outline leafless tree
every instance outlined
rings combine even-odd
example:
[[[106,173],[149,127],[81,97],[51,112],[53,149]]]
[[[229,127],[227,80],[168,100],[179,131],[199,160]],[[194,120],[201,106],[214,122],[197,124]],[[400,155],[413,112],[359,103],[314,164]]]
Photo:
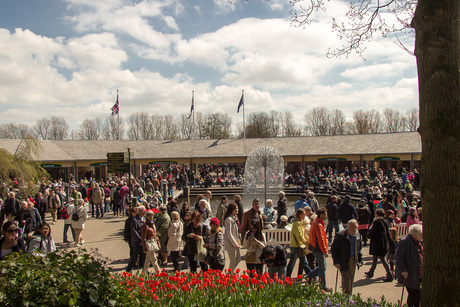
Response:
[[[417,108],[414,108],[407,110],[405,116],[407,120],[407,126],[406,126],[409,131],[417,131],[417,130],[419,126],[419,112]]]
[[[330,112],[327,108],[323,107],[317,107],[307,112],[304,117],[305,123],[305,130],[307,135],[318,136],[328,135],[330,131],[331,126],[331,122],[330,120],[331,116]]]
[[[22,139],[27,137],[33,135],[33,132],[31,128],[24,124],[8,123],[0,125],[0,139]]]
[[[205,136],[205,131],[206,121],[205,117],[201,112],[197,112],[196,114],[195,112],[195,130],[193,133],[197,139],[203,139]]]
[[[174,118],[170,115],[166,115],[165,117],[164,115],[164,124],[163,135],[163,139],[168,140],[172,140],[177,139],[179,135],[179,131],[178,126]]]
[[[341,47],[329,49],[328,57],[335,57],[343,55],[347,56],[353,52],[361,56],[365,49],[365,43],[371,41],[374,35],[378,34],[385,38],[388,34],[407,33],[414,36],[414,31],[410,24],[413,17],[418,0],[406,0],[402,1],[390,0],[372,1],[374,0],[363,0],[351,2],[350,9],[347,14],[347,22],[340,22],[333,18],[332,26],[339,36],[344,42]],[[328,2],[321,0],[292,0],[291,20],[294,25],[299,26],[303,26],[307,25],[311,22],[310,18],[316,12],[326,10]],[[396,43],[410,54],[414,52],[407,49],[396,36]]]
[[[101,132],[101,119],[98,117],[91,119],[88,118],[84,120],[80,126],[80,128],[77,132],[75,136],[77,139],[84,140],[97,140],[100,138]]]
[[[299,136],[302,134],[302,130],[300,126],[294,121],[292,113],[290,111],[286,111],[282,116],[283,119],[281,123],[282,132],[282,136],[286,137]]]
[[[68,138],[69,127],[66,120],[62,117],[52,116],[49,118],[45,117],[37,120],[33,127],[35,134],[38,139],[47,140],[63,140]]]
[[[104,121],[101,128],[101,138],[105,140],[118,140],[120,135],[120,140],[123,139],[124,129],[123,119],[120,116],[120,126],[118,126],[118,119],[113,116],[107,116]]]
[[[186,114],[181,114],[181,115],[178,120],[180,122],[178,123],[180,134],[182,139],[190,139],[192,138],[193,128],[193,122],[191,118],[186,118],[189,116]]]
[[[205,123],[203,129],[203,138],[212,139],[225,138],[229,138],[231,134],[231,119],[229,115],[218,112],[216,113],[209,113],[205,115]]]
[[[38,119],[36,122],[33,127],[37,139],[45,140],[49,138],[49,134],[51,123],[50,119],[45,117],[46,118]]]
[[[330,124],[329,135],[342,135],[347,133],[347,129],[346,120],[345,116],[342,111],[338,109],[334,109],[330,114]]]
[[[404,116],[398,111],[394,109],[387,108],[383,110],[383,119],[385,126],[385,130],[388,132],[394,132],[403,131],[404,129]]]
[[[250,113],[246,122],[246,138],[256,138],[277,137],[280,133],[280,129],[279,116],[277,112],[272,112],[268,113],[264,112],[257,113]],[[243,130],[239,130],[239,136],[242,137],[243,135]]]
[[[55,140],[63,140],[68,138],[68,134],[69,126],[67,122],[63,117],[51,116],[50,121],[51,125],[50,126],[50,139]]]
[[[354,112],[352,121],[350,125],[350,132],[357,134],[376,133],[380,133],[382,130],[382,126],[383,126],[379,112],[372,109],[368,111],[359,110]]]

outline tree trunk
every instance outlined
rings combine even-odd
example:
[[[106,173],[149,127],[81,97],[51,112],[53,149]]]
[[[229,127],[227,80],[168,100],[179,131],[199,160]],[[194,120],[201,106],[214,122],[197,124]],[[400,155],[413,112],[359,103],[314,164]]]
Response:
[[[422,143],[422,182],[421,189],[423,201],[424,253],[422,302],[422,306],[460,306],[460,182],[460,70],[460,0],[419,0],[412,24],[416,31],[416,53],[419,84],[420,114],[420,132]]]

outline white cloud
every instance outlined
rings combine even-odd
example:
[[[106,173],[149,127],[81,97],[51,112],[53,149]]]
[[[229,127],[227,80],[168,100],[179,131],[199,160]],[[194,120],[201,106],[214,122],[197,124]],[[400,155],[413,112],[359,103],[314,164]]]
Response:
[[[411,68],[411,63],[405,62],[391,62],[393,63],[377,64],[360,67],[348,69],[341,73],[341,76],[348,78],[359,80],[366,81],[374,79],[389,79],[402,74],[406,69]]]
[[[188,34],[191,39],[185,39],[180,35],[184,21],[181,15],[187,13],[179,1],[141,1],[136,4],[125,1],[68,0],[71,12],[75,14],[68,19],[80,33],[72,36],[52,38],[27,30],[18,29],[13,32],[0,28],[0,44],[9,48],[0,48],[0,123],[12,121],[33,123],[36,119],[51,115],[64,116],[74,130],[86,117],[109,116],[118,88],[120,94],[121,116],[125,118],[135,112],[145,111],[153,114],[178,116],[190,110],[191,91],[195,91],[196,111],[204,113],[221,111],[230,115],[235,125],[242,122],[242,114],[235,113],[243,88],[245,92],[245,112],[278,111],[291,111],[297,123],[302,123],[305,112],[314,107],[321,106],[342,109],[349,117],[354,110],[374,108],[380,110],[389,107],[404,110],[417,106],[418,98],[415,59],[402,51],[389,39],[376,38],[367,45],[366,61],[352,55],[347,60],[327,59],[325,55],[328,48],[341,42],[331,30],[330,15],[346,7],[342,1],[338,9],[334,6],[306,28],[291,26],[289,20],[278,18],[249,18],[241,19],[215,30],[196,35]],[[192,11],[206,15],[210,9],[197,4]],[[277,0],[266,3],[274,10],[285,2]],[[203,77],[203,70],[212,72],[212,77]],[[227,0],[218,1],[223,7]]]

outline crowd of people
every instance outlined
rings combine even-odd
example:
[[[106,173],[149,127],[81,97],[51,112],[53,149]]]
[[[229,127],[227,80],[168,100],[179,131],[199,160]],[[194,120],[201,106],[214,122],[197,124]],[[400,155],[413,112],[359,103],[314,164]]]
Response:
[[[2,236],[0,260],[10,252],[24,251],[46,254],[56,250],[50,227],[45,221],[45,212],[51,215],[51,226],[59,218],[64,219],[63,243],[70,243],[68,233],[70,229],[74,245],[78,247],[85,243],[82,235],[89,212],[92,218],[99,219],[109,212],[118,217],[125,217],[124,239],[130,246],[130,258],[125,271],[130,271],[137,266],[146,274],[152,265],[155,272],[170,264],[175,272],[188,268],[192,271],[214,269],[224,270],[227,262],[233,271],[244,258],[247,269],[255,274],[263,272],[265,266],[270,276],[291,277],[296,261],[300,261],[297,274],[305,277],[306,282],[319,284],[326,291],[332,290],[326,283],[326,258],[332,255],[334,266],[341,272],[343,292],[352,294],[355,268],[363,265],[362,247],[368,244],[373,263],[365,275],[372,279],[379,260],[387,272],[384,281],[403,278],[410,297],[410,306],[416,306],[420,296],[421,268],[416,275],[416,268],[421,266],[422,248],[421,240],[422,202],[407,188],[407,184],[417,186],[415,171],[396,173],[394,169],[386,173],[361,169],[341,174],[321,168],[313,177],[313,189],[308,191],[309,183],[302,171],[285,177],[285,184],[300,186],[301,191],[307,190],[294,205],[294,215],[288,216],[288,203],[284,193],[280,190],[277,201],[268,199],[262,209],[260,200],[254,199],[249,210],[244,211],[241,195],[234,195],[232,200],[222,195],[215,213],[211,209],[212,192],[208,190],[204,195],[198,196],[195,204],[183,203],[181,209],[171,193],[165,200],[161,192],[162,182],[174,188],[181,188],[188,184],[194,185],[193,172],[184,167],[172,165],[167,168],[160,166],[150,168],[140,177],[132,180],[133,188],[131,195],[126,176],[105,181],[89,179],[76,182],[72,175],[67,185],[61,181],[42,183],[36,195],[20,201],[14,191],[9,191],[4,201],[0,199]],[[263,229],[286,228],[291,230],[289,251],[285,246],[268,244]],[[356,207],[349,195],[342,196],[344,192],[354,192],[348,182],[356,183],[357,191],[362,191],[362,198]],[[320,205],[315,195],[321,185],[331,193],[325,207]],[[395,225],[402,222],[406,223],[409,235],[399,242]],[[217,178],[232,178],[229,166],[217,170]],[[198,177],[203,180],[217,169],[203,167]],[[241,251],[242,248],[248,249],[243,259]]]

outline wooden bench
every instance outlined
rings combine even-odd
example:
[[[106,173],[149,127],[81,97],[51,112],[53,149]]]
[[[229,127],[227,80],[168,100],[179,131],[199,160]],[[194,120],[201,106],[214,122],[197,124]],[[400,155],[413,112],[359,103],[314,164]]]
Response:
[[[407,228],[407,224],[405,223],[400,223],[395,225],[398,234],[398,238],[401,239],[408,234]],[[418,223],[421,225],[422,225],[422,222]]]
[[[407,224],[405,223],[398,223],[400,224],[396,224],[395,227],[397,230],[399,240],[400,239],[407,235]]]
[[[282,245],[285,247],[289,246],[291,241],[290,238],[290,230],[284,228],[280,229],[264,229],[263,232],[265,235],[266,240],[267,244],[275,244]]]

